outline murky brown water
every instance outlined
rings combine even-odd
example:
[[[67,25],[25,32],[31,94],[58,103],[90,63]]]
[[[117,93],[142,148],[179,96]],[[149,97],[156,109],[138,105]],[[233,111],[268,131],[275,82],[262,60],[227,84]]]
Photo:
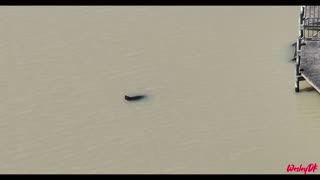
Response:
[[[294,63],[290,62],[293,52],[290,46],[298,35],[299,6],[249,6],[207,6],[119,7],[110,6],[92,7],[81,6],[75,7],[1,7],[0,8],[0,141],[0,173],[285,173],[288,163],[301,164],[320,163],[319,145],[317,141],[320,136],[320,95],[304,82],[305,90],[298,94],[294,93]],[[125,94],[134,95],[140,93],[148,94],[148,98],[143,101],[128,103],[123,98]]]

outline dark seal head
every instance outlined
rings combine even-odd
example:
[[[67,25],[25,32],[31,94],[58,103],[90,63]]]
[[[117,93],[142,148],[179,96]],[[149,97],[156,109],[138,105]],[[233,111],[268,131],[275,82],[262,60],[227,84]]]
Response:
[[[125,95],[125,100],[130,101],[136,101],[144,99],[146,96],[144,95],[133,96],[129,96]]]

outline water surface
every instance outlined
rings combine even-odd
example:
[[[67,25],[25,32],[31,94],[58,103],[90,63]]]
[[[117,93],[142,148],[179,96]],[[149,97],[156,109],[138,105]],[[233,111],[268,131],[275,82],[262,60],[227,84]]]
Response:
[[[298,36],[298,6],[167,6],[134,6],[130,7],[104,6],[10,7],[2,6],[0,10],[0,145],[0,173],[285,173],[288,163],[305,164],[320,161],[318,140],[320,136],[320,95],[306,83],[302,83],[303,90],[297,95],[294,91],[294,63],[290,62],[293,52],[290,46]],[[140,102],[126,102],[123,95],[134,96],[145,93],[149,97]]]

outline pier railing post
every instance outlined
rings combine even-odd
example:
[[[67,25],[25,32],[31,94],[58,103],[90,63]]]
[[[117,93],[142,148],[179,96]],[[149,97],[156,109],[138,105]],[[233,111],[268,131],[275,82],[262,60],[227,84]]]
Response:
[[[302,5],[300,10],[299,25],[299,38],[303,38],[304,36],[304,30],[303,26],[304,20],[303,22],[304,17],[305,7],[303,6]]]
[[[300,64],[301,55],[300,57],[301,47],[301,43],[304,38],[304,20],[305,10],[305,6],[301,6],[299,20],[299,36],[296,43],[296,49],[295,53],[296,61],[296,73],[295,88],[295,92],[299,92],[300,90],[300,85],[299,83],[302,78],[301,79]]]
[[[299,83],[300,79],[299,77],[301,76],[300,67],[300,53],[299,53],[301,48],[300,43],[301,45],[301,38],[298,38],[297,40],[296,47],[297,45],[296,50],[297,50],[296,57],[296,75],[295,88],[295,92],[299,92],[300,88]]]

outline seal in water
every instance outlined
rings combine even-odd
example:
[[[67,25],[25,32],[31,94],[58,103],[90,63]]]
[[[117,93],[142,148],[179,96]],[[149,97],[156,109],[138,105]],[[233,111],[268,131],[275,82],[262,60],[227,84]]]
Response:
[[[130,101],[137,101],[142,99],[146,97],[145,95],[131,96],[132,97],[125,95],[125,100]]]

